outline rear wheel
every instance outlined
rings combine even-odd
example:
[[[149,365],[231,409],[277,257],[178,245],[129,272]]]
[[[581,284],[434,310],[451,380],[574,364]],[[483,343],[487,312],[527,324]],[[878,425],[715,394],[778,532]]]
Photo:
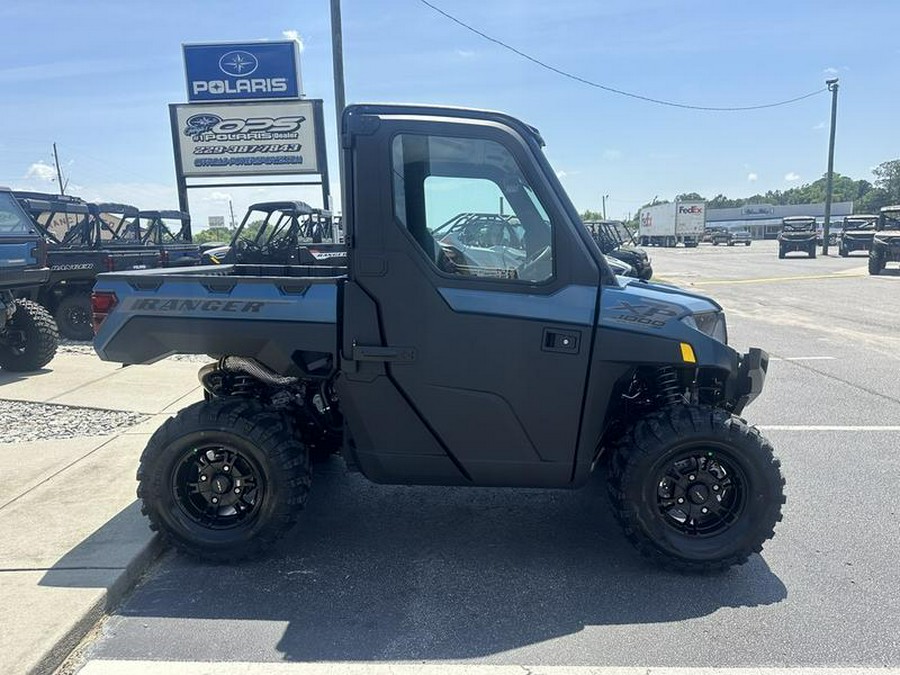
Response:
[[[220,562],[235,561],[259,555],[269,548],[292,527],[307,498],[310,482],[309,458],[306,449],[293,432],[293,426],[285,415],[267,411],[256,402],[243,399],[214,399],[190,406],[166,422],[151,438],[142,456],[138,476],[138,496],[142,501],[142,511],[165,541],[191,556]]]
[[[745,244],[745,246],[750,246],[751,244],[751,242],[750,241],[746,241]]]
[[[814,245],[809,248],[808,254],[809,252],[809,257],[815,259],[817,255],[816,245]]]
[[[778,256],[779,259],[784,259],[785,257],[785,251],[783,247],[779,247]]]
[[[663,566],[687,572],[715,572],[746,562],[751,554],[762,550],[763,543],[772,537],[784,503],[784,480],[770,443],[744,421],[721,410],[701,407],[674,406],[654,413],[637,422],[618,443],[610,460],[609,490],[615,513],[627,537],[640,553]]]
[[[839,246],[839,255],[842,257],[848,257],[849,253],[849,252],[843,245]]]
[[[93,339],[92,311],[91,306],[90,294],[86,292],[75,292],[63,298],[57,306],[55,317],[60,333],[67,338],[82,341],[88,341]]]
[[[5,330],[5,338],[0,345],[0,368],[17,372],[27,372],[41,369],[53,359],[57,350],[59,337],[56,325],[51,315],[41,304],[28,300],[18,298],[15,302],[16,309]]]

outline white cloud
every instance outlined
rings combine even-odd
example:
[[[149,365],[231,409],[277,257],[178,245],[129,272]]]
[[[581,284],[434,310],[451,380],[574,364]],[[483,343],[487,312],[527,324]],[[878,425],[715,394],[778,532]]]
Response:
[[[623,155],[622,151],[615,149],[605,149],[602,154],[603,159],[610,161],[614,161],[622,158]]]
[[[825,121],[821,121],[812,127],[812,130],[817,131],[824,130],[828,127]]]
[[[827,67],[823,69],[823,74],[828,75],[836,75],[840,72],[837,68],[831,67]]]
[[[298,31],[294,30],[283,30],[282,34],[284,38],[296,41],[299,45],[299,50],[301,54],[304,50],[304,44],[302,39]]]
[[[556,176],[560,179],[562,179],[568,176],[568,173],[563,170],[557,170],[556,172]]]
[[[758,180],[758,174],[754,172],[750,172],[747,176],[747,180],[750,182],[754,182]]]
[[[33,178],[44,181],[56,181],[56,173],[55,168],[51,165],[40,161],[32,164],[28,169],[25,176],[26,179]]]
[[[801,176],[793,171],[788,173],[784,176],[784,180],[788,182],[793,182],[801,180]]]
[[[228,193],[218,191],[214,191],[203,197],[203,201],[210,201],[215,202],[220,201],[224,201],[226,202],[232,199],[231,195]]]
[[[472,58],[476,55],[475,51],[470,50],[456,49],[455,54],[461,58],[466,59]]]

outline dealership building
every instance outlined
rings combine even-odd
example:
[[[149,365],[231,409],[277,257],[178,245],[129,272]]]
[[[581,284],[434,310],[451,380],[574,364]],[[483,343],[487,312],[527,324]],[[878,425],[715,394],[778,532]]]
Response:
[[[754,239],[774,239],[780,230],[782,218],[792,216],[814,216],[820,224],[824,223],[825,202],[812,204],[786,205],[753,204],[740,207],[715,209],[707,207],[706,214],[706,228],[722,228],[735,231],[749,231]],[[832,202],[831,219],[832,226],[841,221],[844,217],[853,213],[853,202]]]

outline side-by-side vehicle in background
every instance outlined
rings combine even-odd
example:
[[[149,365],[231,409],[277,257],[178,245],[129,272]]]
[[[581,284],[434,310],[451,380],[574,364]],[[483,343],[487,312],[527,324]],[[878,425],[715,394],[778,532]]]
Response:
[[[794,216],[782,218],[782,229],[777,236],[778,246],[778,257],[783,260],[788,252],[804,252],[811,258],[816,258],[817,236],[817,225],[815,217],[809,216]]]
[[[889,262],[900,262],[900,204],[881,208],[870,249],[868,267],[870,275],[879,275]]]

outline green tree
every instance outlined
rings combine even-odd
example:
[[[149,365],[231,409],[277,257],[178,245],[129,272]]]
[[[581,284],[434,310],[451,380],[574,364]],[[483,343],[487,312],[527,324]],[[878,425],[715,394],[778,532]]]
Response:
[[[232,233],[229,228],[223,227],[212,227],[193,234],[192,240],[196,244],[202,244],[220,241],[229,243],[232,237]]]
[[[675,197],[675,201],[705,201],[705,198],[698,193],[694,192],[688,193],[682,193]]]
[[[893,204],[900,203],[900,159],[896,159],[881,163],[872,170],[875,177],[875,187],[884,191],[887,195],[888,200]]]

